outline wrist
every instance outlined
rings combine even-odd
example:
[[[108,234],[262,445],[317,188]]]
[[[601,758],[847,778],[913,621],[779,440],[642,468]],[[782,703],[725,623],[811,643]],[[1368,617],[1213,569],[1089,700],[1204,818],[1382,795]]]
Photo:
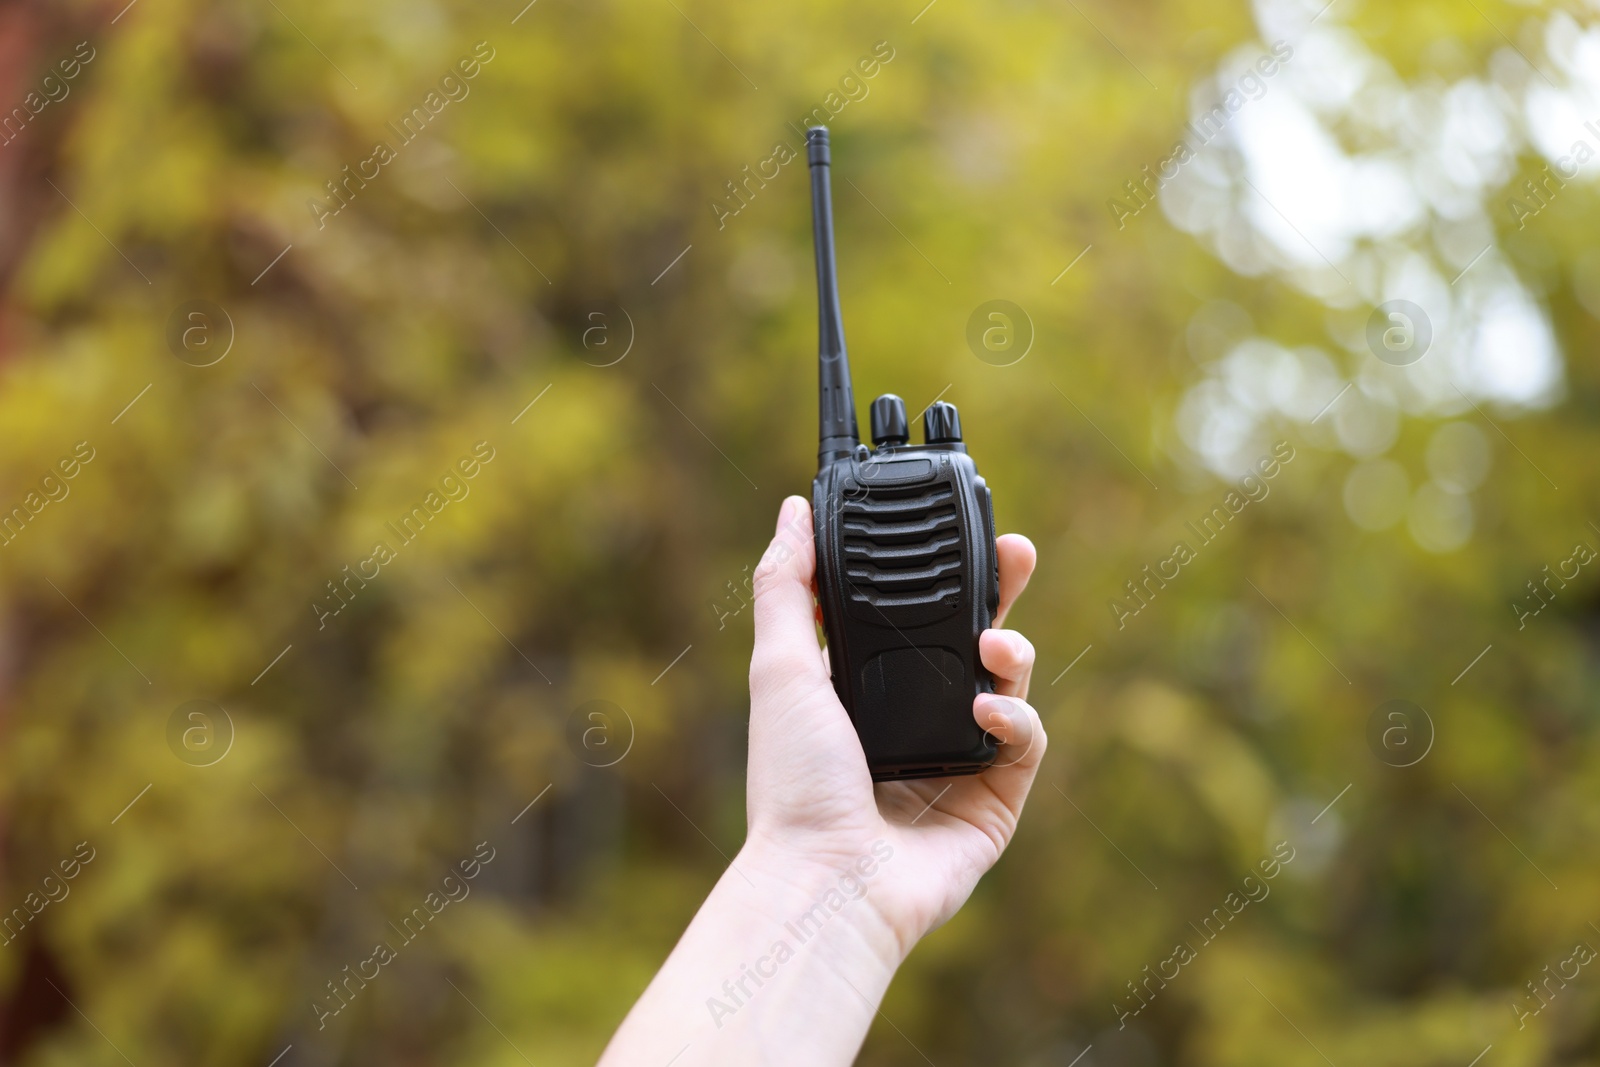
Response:
[[[780,933],[798,948],[802,944],[833,952],[846,952],[891,976],[908,954],[918,938],[894,920],[894,910],[885,900],[889,881],[885,871],[895,863],[895,848],[887,835],[865,840],[857,847],[799,852],[752,833],[733,862],[753,883],[766,914],[780,922]],[[731,877],[743,884],[737,873]]]
[[[697,1067],[734,1062],[804,1067],[853,1063],[883,996],[907,948],[870,900],[885,853],[893,863],[888,841],[857,868],[857,854],[827,860],[812,852],[802,857],[757,838],[748,841],[721,876],[673,952],[608,1048],[604,1064],[623,1064],[672,1059],[676,1067]]]

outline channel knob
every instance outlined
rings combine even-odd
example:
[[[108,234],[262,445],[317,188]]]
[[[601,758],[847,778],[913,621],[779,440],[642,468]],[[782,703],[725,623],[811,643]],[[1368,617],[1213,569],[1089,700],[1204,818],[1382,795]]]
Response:
[[[931,405],[924,416],[924,436],[926,444],[960,443],[962,439],[959,415],[956,407],[949,403],[940,401]]]
[[[906,444],[910,436],[905,405],[901,398],[893,394],[884,394],[873,401],[870,411],[871,438],[875,446]]]

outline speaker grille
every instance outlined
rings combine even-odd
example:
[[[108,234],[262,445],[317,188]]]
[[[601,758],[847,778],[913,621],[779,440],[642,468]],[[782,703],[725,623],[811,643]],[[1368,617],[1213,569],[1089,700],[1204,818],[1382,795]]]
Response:
[[[948,484],[915,489],[870,489],[864,497],[845,500],[842,509],[842,541],[846,576],[852,601],[877,608],[924,607],[939,604],[954,606],[961,590],[961,529],[952,489]]]

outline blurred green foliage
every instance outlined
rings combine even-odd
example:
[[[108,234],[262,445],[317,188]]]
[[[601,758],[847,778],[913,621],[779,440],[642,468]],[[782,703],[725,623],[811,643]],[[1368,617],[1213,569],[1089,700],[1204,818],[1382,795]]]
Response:
[[[18,503],[82,440],[96,457],[0,551],[5,907],[17,907],[82,840],[98,855],[0,956],[4,1056],[19,1064],[266,1064],[292,1043],[284,1064],[582,1063],[594,1058],[741,839],[749,612],[727,614],[786,494],[807,492],[814,459],[814,305],[804,164],[787,163],[730,217],[728,196],[881,41],[893,54],[833,122],[840,272],[858,392],[956,401],[1003,527],[1035,539],[1041,566],[1013,619],[1040,650],[1035,692],[1052,748],[1017,841],[960,915],[919,947],[890,991],[861,1063],[1068,1064],[1187,1065],[1447,1065],[1600,1063],[1600,979],[1585,971],[1521,1030],[1513,1005],[1580,940],[1600,946],[1595,585],[1586,575],[1522,632],[1507,602],[1593,530],[1597,323],[1573,291],[1600,208],[1581,183],[1521,232],[1497,209],[1498,242],[1546,311],[1565,359],[1566,391],[1550,411],[1467,410],[1493,448],[1471,540],[1447,553],[1351,525],[1339,489],[1355,461],[1322,426],[1274,425],[1297,452],[1271,489],[1123,630],[1105,605],[1226,491],[1171,429],[1181,397],[1205,372],[1190,340],[1197,311],[1224,300],[1281,343],[1331,345],[1329,309],[1278,275],[1241,276],[1154,210],[1118,229],[1104,202],[1172,148],[1194,85],[1258,32],[1247,7],[1194,4],[779,4],[688,2],[334,3],[146,0],[35,11],[42,29],[13,73],[17,99],[82,37],[98,51],[68,98],[39,115],[16,187],[34,228],[16,227],[0,383],[0,504]],[[1335,15],[1412,82],[1487,71],[1510,37],[1537,53],[1529,8],[1341,1]],[[1113,1005],[1283,840],[1297,859],[1124,1030]],[[322,1030],[313,1004],[483,841],[496,860]],[[1438,736],[1416,766],[1387,767],[1367,745],[1368,716],[1392,697],[1426,707]],[[967,316],[996,297],[1026,308],[1038,335],[1026,359],[998,368],[967,350]],[[167,744],[173,710],[199,698],[227,709],[233,747],[211,766],[185,764]],[[213,300],[231,320],[232,350],[209,367],[174,358],[168,320],[188,300]],[[495,455],[412,543],[388,532],[480,441]],[[595,699],[623,708],[615,766],[588,767],[573,744],[574,709]],[[494,56],[410,142],[388,132],[482,41]],[[381,540],[396,556],[321,625],[314,605]],[[334,216],[310,209],[382,142],[394,155]],[[1437,419],[1406,416],[1389,456],[1418,477]]]

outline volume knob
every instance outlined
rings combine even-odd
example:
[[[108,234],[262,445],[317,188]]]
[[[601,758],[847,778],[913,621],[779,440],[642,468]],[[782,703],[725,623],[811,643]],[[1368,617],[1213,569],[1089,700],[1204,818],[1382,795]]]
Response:
[[[909,438],[909,430],[905,406],[901,398],[893,394],[884,394],[873,401],[870,411],[871,438],[875,446],[906,444]]]
[[[958,411],[954,405],[941,401],[931,404],[924,416],[924,435],[926,444],[959,443],[962,439],[962,435]]]

